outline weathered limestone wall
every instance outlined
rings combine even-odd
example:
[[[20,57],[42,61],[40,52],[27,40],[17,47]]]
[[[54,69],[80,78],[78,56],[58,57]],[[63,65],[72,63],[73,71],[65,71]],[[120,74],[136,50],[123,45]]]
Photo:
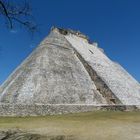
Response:
[[[48,37],[43,41],[41,43],[36,50],[34,50],[32,54],[19,66],[2,86],[0,97],[0,102],[4,103],[19,104],[32,104],[36,103],[47,104],[107,104],[106,99],[98,92],[96,87],[94,83],[86,70],[83,65],[77,57],[73,49],[64,37],[63,35],[58,32],[52,31]]]
[[[125,105],[140,105],[140,87],[137,81],[124,70],[121,66],[116,64],[112,61],[96,46],[93,46],[95,45],[89,43],[87,39],[84,39],[77,36],[73,34],[67,34],[65,37],[74,49],[76,49],[76,50],[92,70],[95,71],[100,78],[111,91],[120,102]],[[93,81],[96,83],[96,80]]]
[[[140,111],[140,106],[135,106],[129,105],[131,106],[119,105],[77,105],[75,104],[71,105],[67,105],[61,104],[63,105],[50,104],[46,105],[42,104],[29,105],[19,104],[0,104],[0,116],[37,116],[52,115],[65,114],[72,113],[87,112],[92,111],[96,111],[100,110],[105,111],[111,110],[112,111]]]
[[[118,110],[125,111],[140,110],[140,86],[136,80],[130,75],[119,65],[110,60],[104,53],[103,51],[94,44],[90,44],[89,38],[79,32],[54,28],[50,33],[48,37],[44,39],[36,49],[29,56],[9,77],[3,84],[0,88],[0,116],[25,116],[32,115],[30,116],[53,114],[71,113],[92,111],[99,110]]]

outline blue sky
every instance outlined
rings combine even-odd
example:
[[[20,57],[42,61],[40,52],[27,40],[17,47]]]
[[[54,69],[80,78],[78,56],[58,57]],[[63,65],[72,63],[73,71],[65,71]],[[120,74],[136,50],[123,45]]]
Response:
[[[113,60],[119,63],[133,76],[140,82],[140,0],[30,0],[32,7],[34,16],[40,28],[40,33],[35,34],[33,38],[24,30],[20,29],[16,29],[9,31],[1,22],[0,31],[0,85],[4,81],[13,70],[29,55],[41,40],[48,35],[51,26],[56,26],[66,28],[70,28],[75,30],[79,30],[89,36],[92,41],[98,42],[99,46],[104,49],[106,54]]]

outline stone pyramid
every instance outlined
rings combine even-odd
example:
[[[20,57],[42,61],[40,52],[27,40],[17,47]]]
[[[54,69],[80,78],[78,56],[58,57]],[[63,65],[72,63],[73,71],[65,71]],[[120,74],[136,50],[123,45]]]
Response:
[[[105,54],[102,49],[99,48],[96,43],[90,43],[89,39],[86,36],[79,32],[57,28],[52,28],[50,33],[30,55],[26,59],[9,77],[2,85],[0,91],[0,115],[36,115],[57,114],[75,112],[91,111],[101,109],[107,108],[112,109],[112,108],[125,110],[129,108],[138,109],[140,105],[140,87],[139,83],[118,64],[110,60]]]

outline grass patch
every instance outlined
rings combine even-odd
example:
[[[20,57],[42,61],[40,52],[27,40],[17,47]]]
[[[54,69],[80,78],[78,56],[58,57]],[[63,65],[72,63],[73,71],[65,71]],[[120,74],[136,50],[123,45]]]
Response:
[[[98,112],[92,112],[73,114],[61,115],[47,116],[41,117],[43,116],[35,117],[0,117],[0,129],[18,129],[44,135],[72,135],[76,137],[78,138],[76,139],[89,139],[93,140],[93,138],[96,140],[96,139],[101,140],[133,140],[137,139],[136,140],[140,139],[140,112],[114,112],[110,111],[106,112],[96,111]]]

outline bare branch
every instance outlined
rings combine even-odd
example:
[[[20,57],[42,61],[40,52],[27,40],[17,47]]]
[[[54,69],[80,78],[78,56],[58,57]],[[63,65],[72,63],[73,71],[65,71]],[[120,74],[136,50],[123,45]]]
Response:
[[[32,22],[26,21],[23,22],[23,21],[19,19],[14,17],[9,17],[13,20],[16,21],[21,24],[27,27],[27,29],[33,33],[35,30],[36,32],[37,25],[34,25]]]
[[[33,33],[34,32],[37,30],[37,26],[33,21],[33,17],[31,13],[31,11],[32,11],[30,6],[28,2],[24,1],[24,3],[22,3],[22,5],[16,3],[15,5],[15,3],[11,3],[10,0],[5,1],[1,0],[0,1],[0,15],[4,16],[7,19],[10,29],[13,29],[17,24],[17,23],[25,27],[31,32]]]
[[[14,27],[12,26],[12,22],[10,18],[7,10],[3,2],[1,0],[0,2],[0,6],[3,8],[4,14],[7,18],[8,19],[10,24],[10,28]]]

